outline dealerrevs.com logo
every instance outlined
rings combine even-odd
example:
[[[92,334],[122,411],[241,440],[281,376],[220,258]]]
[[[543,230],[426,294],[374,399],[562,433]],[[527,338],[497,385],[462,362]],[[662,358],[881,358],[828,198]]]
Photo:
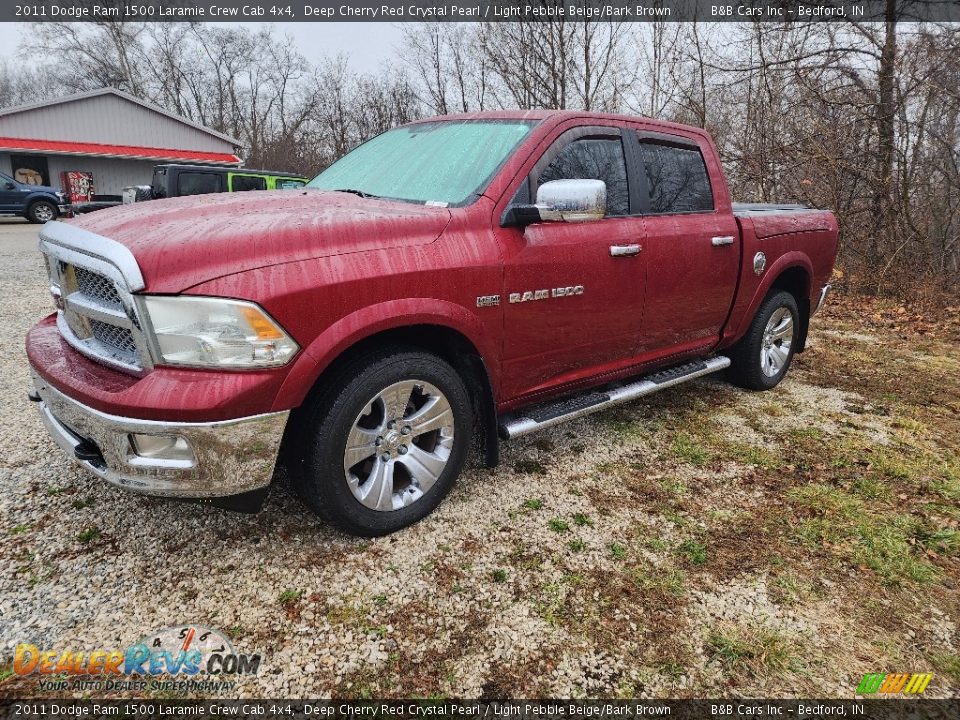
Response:
[[[239,675],[255,675],[260,668],[261,654],[236,653],[229,639],[219,631],[197,625],[180,625],[160,629],[147,635],[126,649],[95,649],[87,651],[46,649],[30,644],[20,644],[15,648],[13,671],[19,676],[40,675],[40,690],[141,690],[146,689],[226,691],[232,689],[236,683],[230,679]],[[173,676],[173,680],[156,680],[157,676]]]
[[[932,673],[869,673],[864,676],[856,691],[856,695],[889,694],[899,694],[914,695],[923,694],[933,677]]]

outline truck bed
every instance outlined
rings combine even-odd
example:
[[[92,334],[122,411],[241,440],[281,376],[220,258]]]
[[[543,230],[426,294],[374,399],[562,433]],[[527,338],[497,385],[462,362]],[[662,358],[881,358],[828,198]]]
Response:
[[[831,229],[832,217],[829,212],[797,204],[732,203],[732,207],[734,215],[742,227],[745,222],[750,222],[757,238],[765,238],[793,233],[825,231]]]
[[[801,204],[777,203],[732,203],[732,208],[734,216],[748,216],[758,214],[796,212],[807,211],[813,209]]]

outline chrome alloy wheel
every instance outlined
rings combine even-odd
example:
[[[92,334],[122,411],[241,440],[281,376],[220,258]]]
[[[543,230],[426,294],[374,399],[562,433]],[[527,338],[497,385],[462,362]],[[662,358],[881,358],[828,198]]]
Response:
[[[42,204],[34,209],[34,216],[39,222],[44,223],[51,221],[54,217],[54,212],[51,206],[47,204]]]
[[[354,497],[366,507],[381,511],[399,510],[421,499],[441,476],[452,451],[455,431],[453,411],[446,397],[436,386],[423,381],[406,380],[390,385],[370,400],[355,420],[347,439],[343,464],[346,481]]]
[[[792,314],[788,307],[779,307],[771,316],[763,332],[760,354],[761,369],[766,376],[775,377],[784,367],[790,355],[790,351],[794,336],[794,323]]]

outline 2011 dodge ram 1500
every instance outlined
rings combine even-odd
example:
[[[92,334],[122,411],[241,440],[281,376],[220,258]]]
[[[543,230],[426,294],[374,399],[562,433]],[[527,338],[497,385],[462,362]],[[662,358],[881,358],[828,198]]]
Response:
[[[56,311],[29,331],[26,349],[36,383],[31,393],[53,438],[83,467],[115,485],[156,495],[201,499],[237,509],[257,507],[280,462],[307,503],[351,532],[374,535],[393,531],[425,517],[449,491],[476,439],[489,464],[497,462],[498,442],[723,369],[742,387],[767,390],[778,384],[805,343],[809,319],[825,298],[837,248],[837,224],[831,213],[794,206],[732,205],[714,145],[701,129],[632,117],[548,111],[486,113],[435,118],[392,129],[360,146],[322,172],[305,190],[179,198],[109,210],[69,223],[49,222],[40,234]]]

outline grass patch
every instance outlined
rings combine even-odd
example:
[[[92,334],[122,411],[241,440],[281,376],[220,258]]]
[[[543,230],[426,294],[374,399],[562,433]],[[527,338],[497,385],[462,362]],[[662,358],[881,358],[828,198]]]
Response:
[[[581,539],[578,538],[569,542],[568,547],[571,551],[577,553],[581,552],[585,550],[586,546],[585,542]]]
[[[491,576],[494,582],[499,584],[506,583],[508,579],[508,574],[506,570],[501,568],[497,568],[492,571]]]
[[[89,543],[94,541],[101,537],[101,531],[97,528],[91,526],[78,533],[77,538],[81,543]]]
[[[928,533],[924,532],[920,533],[918,538],[925,548],[939,555],[950,557],[955,557],[960,555],[960,532],[952,529],[939,529]]]
[[[663,491],[671,495],[682,496],[687,494],[688,490],[685,484],[678,479],[672,477],[668,477],[660,480],[659,485]]]
[[[677,548],[678,552],[693,565],[697,566],[701,566],[707,563],[707,549],[705,544],[695,539],[687,539]]]
[[[635,584],[642,590],[664,595],[679,596],[683,595],[685,591],[686,576],[682,571],[676,568],[657,569],[648,570],[636,569],[632,574]]]
[[[537,460],[531,459],[519,459],[514,464],[514,472],[522,474],[529,474],[544,475],[547,471],[545,466]]]
[[[960,683],[960,654],[942,652],[931,655],[930,658],[936,669],[948,676],[956,683]]]
[[[286,589],[279,594],[278,600],[281,605],[289,605],[300,599],[302,595],[301,591],[293,589]]]
[[[576,525],[581,526],[592,526],[593,522],[588,516],[582,513],[575,513],[573,516],[573,520]]]
[[[801,672],[805,666],[801,658],[802,653],[793,640],[785,635],[768,629],[759,629],[740,626],[727,626],[710,632],[707,639],[707,648],[710,654],[721,663],[728,673],[741,673],[746,672],[754,676],[772,673]]]
[[[532,510],[536,511],[542,509],[543,505],[542,499],[536,498],[532,498],[524,501],[523,506],[525,509]]]
[[[722,443],[722,451],[724,455],[740,462],[744,464],[769,470],[777,469],[780,465],[780,460],[776,454],[764,448],[753,445],[742,443],[728,443]]]
[[[618,560],[622,560],[626,558],[627,554],[626,548],[622,544],[616,543],[612,543],[610,546],[610,551],[613,557]]]
[[[548,527],[553,531],[557,533],[564,533],[568,531],[570,526],[568,522],[559,518],[552,518],[548,523]]]
[[[807,516],[794,528],[794,537],[811,549],[824,549],[837,553],[851,562],[869,568],[878,574],[887,584],[899,585],[906,581],[928,583],[939,575],[938,569],[914,551],[914,543],[923,536],[924,525],[915,518],[906,514],[874,512],[857,497],[840,489],[823,484],[813,484],[791,489],[786,496]],[[949,545],[956,541],[948,534],[940,538]]]
[[[706,449],[695,440],[692,436],[685,432],[679,432],[674,439],[671,448],[676,457],[682,461],[698,467],[705,465],[709,458],[709,455]]]
[[[640,541],[643,546],[648,549],[655,552],[664,552],[669,548],[669,544],[661,538],[657,537],[641,537]]]
[[[72,502],[72,507],[78,510],[93,506],[95,501],[91,498],[87,498],[85,499],[77,499]]]
[[[11,535],[19,535],[29,531],[30,525],[26,523],[21,523],[10,528],[8,532]]]

